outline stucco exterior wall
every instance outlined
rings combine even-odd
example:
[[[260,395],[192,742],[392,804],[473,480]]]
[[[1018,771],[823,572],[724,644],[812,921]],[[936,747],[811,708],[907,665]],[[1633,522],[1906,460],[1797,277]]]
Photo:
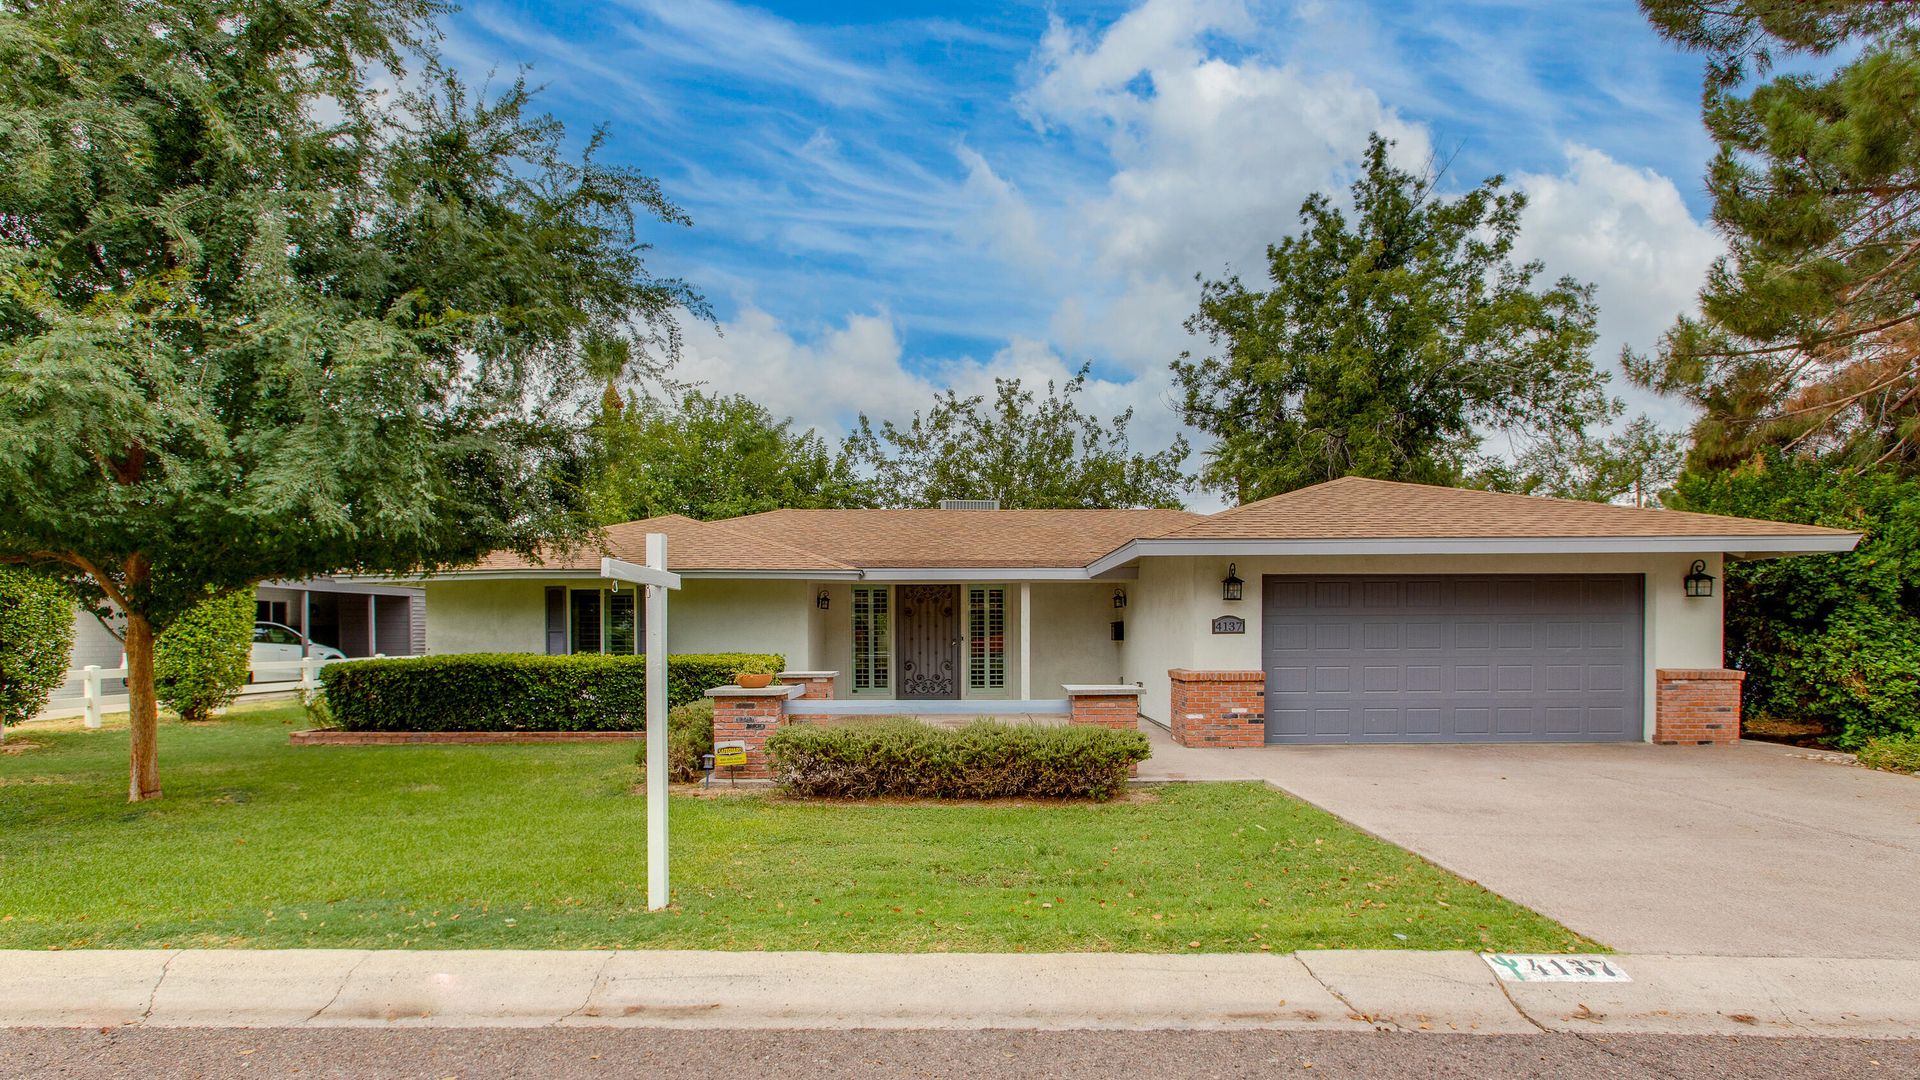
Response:
[[[446,581],[428,581],[425,586],[427,603],[434,615],[425,628],[428,654],[487,652],[545,652],[545,587],[550,584],[584,585],[580,582],[544,581]]]
[[[689,579],[669,599],[669,652],[677,653],[741,652],[778,653],[786,657],[789,665],[811,655],[810,633],[813,593],[806,582],[785,580],[729,580]]]
[[[1116,610],[1112,607],[1113,582],[1067,583],[1032,583],[1032,695],[1036,700],[1065,697],[1064,683],[1101,684],[1116,682],[1121,674],[1121,643],[1110,641],[1110,624],[1132,609]],[[1020,646],[1016,639],[1012,644],[1016,680]],[[1018,585],[1009,588],[1017,605]]]
[[[1142,714],[1165,723],[1169,718],[1170,686],[1167,669],[1261,670],[1261,581],[1266,574],[1431,574],[1635,573],[1645,575],[1643,712],[1650,737],[1654,717],[1655,671],[1660,668],[1717,668],[1723,665],[1723,565],[1719,553],[1674,555],[1515,555],[1475,556],[1147,557],[1140,560],[1140,578],[1130,586],[1128,641],[1123,652],[1123,680],[1143,682]],[[1717,582],[1712,598],[1686,598],[1682,581],[1695,558],[1704,560]],[[1245,582],[1245,599],[1235,604],[1219,599],[1228,562],[1237,563],[1237,573]],[[1247,634],[1212,635],[1211,619],[1224,613],[1247,619]]]
[[[812,592],[804,581],[688,579],[669,599],[668,646],[672,653],[737,652],[770,652],[785,655],[790,664],[811,656]],[[596,582],[558,579],[523,581],[429,581],[426,600],[434,615],[427,625],[427,645],[431,654],[502,651],[545,653],[545,591],[548,585],[590,589]]]

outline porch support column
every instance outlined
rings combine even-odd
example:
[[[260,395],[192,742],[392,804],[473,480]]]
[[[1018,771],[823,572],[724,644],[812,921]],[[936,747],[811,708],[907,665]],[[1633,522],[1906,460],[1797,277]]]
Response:
[[[378,656],[380,651],[377,642],[377,596],[368,593],[365,598],[367,612],[368,656]]]
[[[1020,605],[1019,627],[1020,631],[1020,661],[1019,696],[1022,701],[1032,700],[1031,659],[1031,582],[1021,582],[1019,595]]]
[[[299,627],[302,639],[302,658],[307,660],[311,655],[311,590],[303,589],[301,593],[301,622]]]

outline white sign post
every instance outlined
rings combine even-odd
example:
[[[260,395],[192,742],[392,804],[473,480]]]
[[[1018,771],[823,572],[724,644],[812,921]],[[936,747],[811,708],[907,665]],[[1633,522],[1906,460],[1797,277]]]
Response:
[[[667,590],[680,588],[680,577],[667,571],[666,535],[652,532],[646,536],[646,566],[641,566],[611,558],[602,558],[601,575],[616,582],[626,581],[645,588],[646,748],[648,910],[661,910],[669,905],[668,819]]]

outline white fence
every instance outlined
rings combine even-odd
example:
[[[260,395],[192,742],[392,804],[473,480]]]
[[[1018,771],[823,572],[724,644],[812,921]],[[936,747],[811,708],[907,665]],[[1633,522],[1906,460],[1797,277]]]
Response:
[[[128,710],[129,702],[125,686],[127,670],[124,664],[116,668],[104,668],[94,665],[67,672],[67,682],[60,691],[53,694],[35,719],[46,720],[83,716],[86,728],[101,727],[103,713]],[[251,681],[240,690],[240,697],[310,691],[319,688],[318,673],[324,665],[339,661],[315,658],[300,660],[255,662],[252,666]]]

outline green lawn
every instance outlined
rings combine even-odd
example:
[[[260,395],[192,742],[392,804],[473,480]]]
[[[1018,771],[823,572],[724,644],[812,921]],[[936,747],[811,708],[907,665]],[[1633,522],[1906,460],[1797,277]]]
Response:
[[[661,915],[644,912],[644,811],[631,744],[481,747],[290,748],[285,734],[303,718],[297,707],[248,711],[209,726],[162,725],[163,801],[134,807],[124,801],[126,731],[13,731],[40,749],[0,755],[0,947],[449,947],[811,949],[850,951],[1235,951],[1308,948],[1590,950],[1595,943],[1298,802],[1254,785],[1167,785],[1109,805],[813,803],[760,794],[673,800],[675,906]]]

